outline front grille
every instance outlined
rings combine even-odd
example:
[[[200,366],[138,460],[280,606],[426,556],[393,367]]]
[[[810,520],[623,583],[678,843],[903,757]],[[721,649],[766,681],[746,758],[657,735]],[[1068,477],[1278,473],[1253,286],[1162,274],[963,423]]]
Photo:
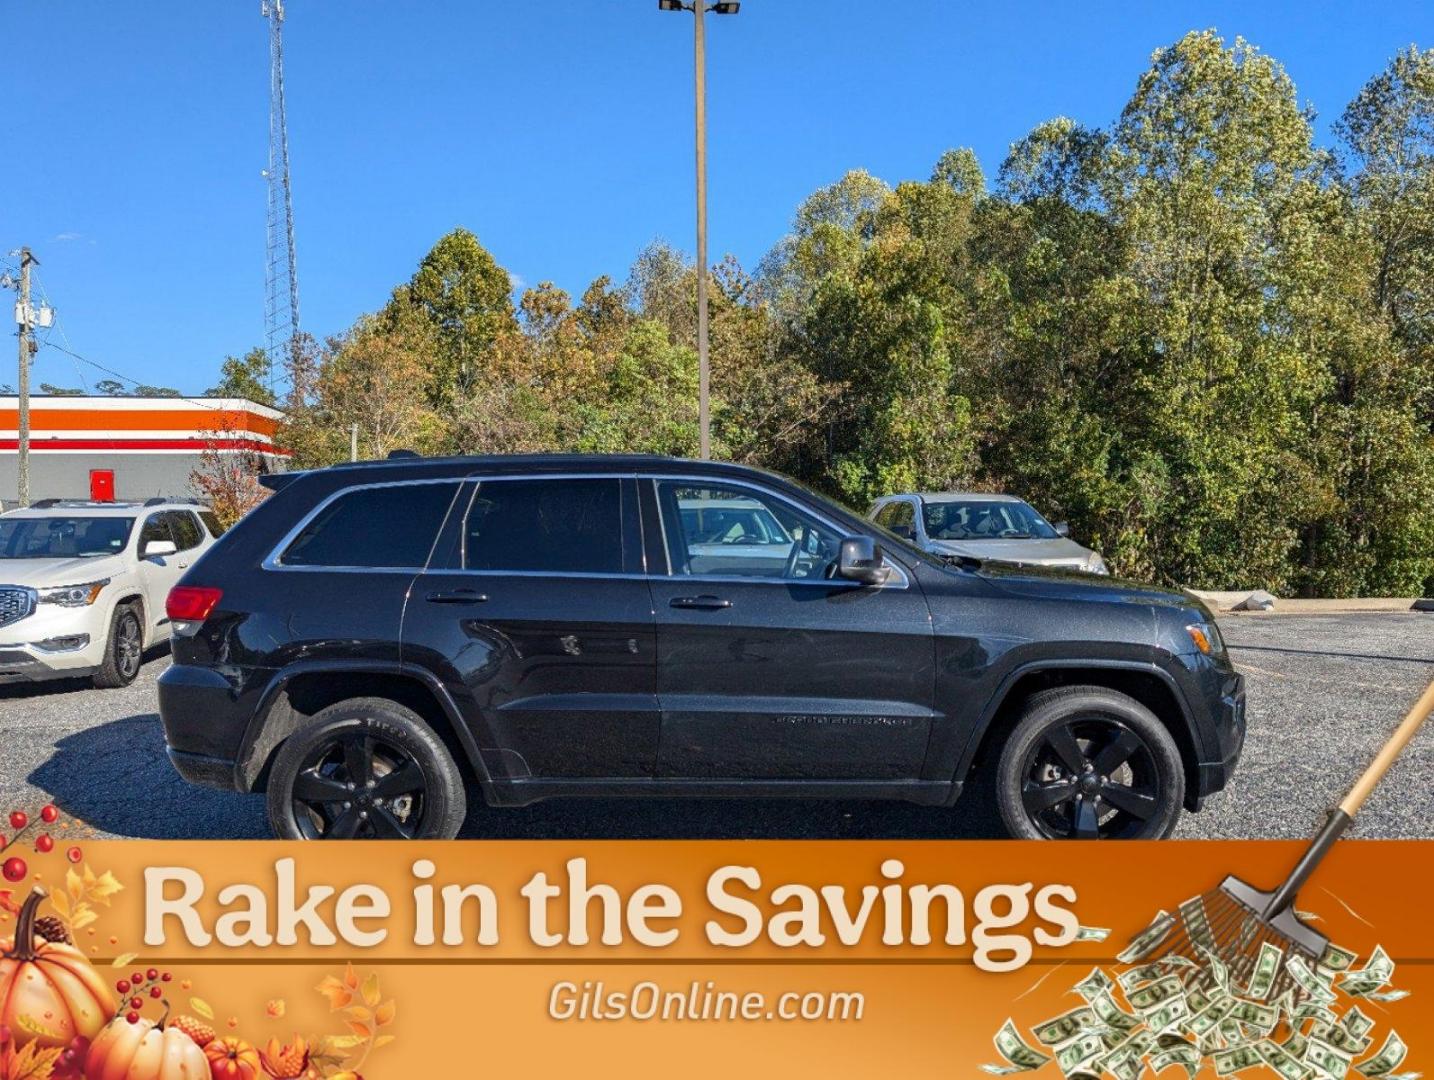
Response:
[[[34,607],[34,595],[31,590],[13,586],[0,586],[0,627],[8,626],[30,615]]]

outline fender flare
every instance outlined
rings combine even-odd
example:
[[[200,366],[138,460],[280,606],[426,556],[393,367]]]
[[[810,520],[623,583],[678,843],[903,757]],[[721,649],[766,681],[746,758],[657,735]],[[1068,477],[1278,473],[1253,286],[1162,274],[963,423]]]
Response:
[[[1018,665],[1005,675],[982,713],[958,759],[954,780],[958,790],[969,774],[977,750],[984,740],[997,713],[1005,703],[1012,689],[1025,676],[1047,670],[1087,670],[1094,669],[1123,671],[1156,676],[1166,687],[1177,704],[1184,727],[1196,751],[1196,761],[1186,762],[1187,768],[1196,769],[1206,753],[1205,741],[1191,711],[1185,695],[1174,676],[1162,666],[1154,662],[1134,660],[1061,658],[1044,660],[1031,660]]]
[[[263,689],[239,745],[234,766],[236,786],[240,791],[251,791],[282,738],[266,742],[264,736],[272,733],[269,722],[276,703],[296,677],[314,674],[395,676],[410,679],[424,686],[436,700],[486,796],[492,784],[492,778],[482,759],[477,743],[448,691],[434,673],[419,666],[398,661],[346,660],[311,660],[296,662],[277,671]],[[285,738],[299,727],[295,725],[281,733]]]

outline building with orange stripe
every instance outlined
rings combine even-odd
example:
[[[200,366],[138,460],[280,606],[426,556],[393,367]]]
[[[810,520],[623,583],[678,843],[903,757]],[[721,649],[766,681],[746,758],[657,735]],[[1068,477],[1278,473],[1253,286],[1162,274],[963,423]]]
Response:
[[[242,398],[36,396],[31,397],[30,492],[32,501],[46,498],[140,500],[153,496],[192,496],[191,475],[200,467],[206,450],[226,455],[246,455],[258,470],[283,470],[289,455],[274,443],[283,414],[277,410]],[[15,506],[18,489],[18,398],[0,395],[0,499],[6,507]]]

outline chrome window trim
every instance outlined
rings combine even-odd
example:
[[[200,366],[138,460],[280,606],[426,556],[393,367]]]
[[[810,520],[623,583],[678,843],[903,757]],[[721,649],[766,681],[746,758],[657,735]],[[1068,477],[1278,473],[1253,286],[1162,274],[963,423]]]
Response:
[[[320,565],[286,565],[281,556],[310,522],[339,497],[359,490],[428,484],[458,484],[475,483],[474,498],[481,483],[543,479],[573,480],[600,479],[647,481],[671,480],[692,484],[707,483],[742,487],[774,497],[799,512],[816,519],[842,537],[852,535],[843,526],[776,490],[736,478],[694,476],[690,474],[657,474],[603,471],[591,472],[480,474],[373,482],[346,486],[329,494],[284,535],[260,565],[268,571],[338,573],[425,573],[434,553],[431,545],[428,561],[420,567]],[[910,578],[898,561],[888,557],[884,560],[900,578],[899,583],[890,579],[879,587],[839,578],[811,579],[737,575],[685,575],[654,573],[564,572],[520,570],[489,570],[446,568],[441,573],[487,577],[547,577],[563,579],[652,580],[678,580],[760,584],[798,585],[853,588],[908,589]],[[633,512],[641,513],[640,502]]]
[[[890,579],[878,586],[871,586],[841,578],[806,579],[771,576],[681,574],[649,575],[666,580],[712,581],[732,583],[776,583],[786,585],[801,584],[830,586],[834,583],[855,588],[904,589],[909,587],[910,579],[901,564],[883,554],[883,560],[901,579],[898,584]],[[644,478],[654,481],[677,481],[697,486],[705,483],[714,486],[736,486],[771,496],[797,512],[813,518],[836,533],[839,538],[850,537],[851,532],[831,519],[780,492],[753,482],[725,477],[695,477],[690,474],[645,474]],[[659,497],[656,504],[660,516],[662,512],[662,501]],[[661,534],[665,546],[667,541],[665,527]],[[669,550],[668,562],[671,567],[673,560]]]
[[[341,497],[358,491],[371,489],[438,484],[452,484],[456,486],[455,497],[460,493],[466,477],[446,477],[364,483],[342,487],[329,494],[285,534],[261,563],[261,568],[270,571],[299,572],[398,573],[414,573],[423,571],[432,557],[440,535],[436,535],[430,545],[429,554],[423,566],[407,566],[301,565],[287,565],[282,560],[282,556],[305,528],[332,503]],[[439,534],[443,531],[440,524]]]

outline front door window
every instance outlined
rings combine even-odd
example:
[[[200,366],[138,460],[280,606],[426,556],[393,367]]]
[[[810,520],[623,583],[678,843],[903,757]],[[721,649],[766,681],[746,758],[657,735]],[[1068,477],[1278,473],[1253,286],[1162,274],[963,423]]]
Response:
[[[692,576],[814,580],[830,578],[842,537],[833,529],[778,498],[744,486],[672,480],[658,482],[658,493],[670,563],[674,574]]]

